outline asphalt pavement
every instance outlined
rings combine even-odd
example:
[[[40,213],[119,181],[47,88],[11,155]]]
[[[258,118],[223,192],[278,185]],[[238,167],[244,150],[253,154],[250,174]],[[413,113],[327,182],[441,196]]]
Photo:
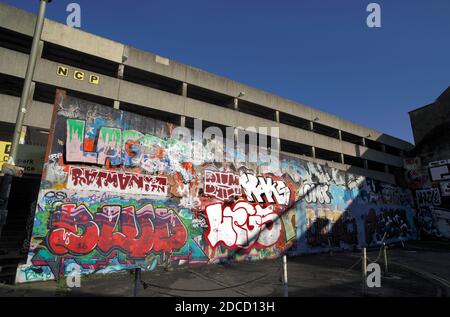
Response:
[[[389,247],[387,252],[388,262],[388,272],[384,273],[384,255],[377,249],[368,250],[367,255],[369,259],[368,263],[377,259],[381,269],[380,287],[363,288],[362,273],[361,252],[337,252],[292,257],[288,257],[288,296],[355,297],[365,296],[374,297],[445,297],[450,295],[450,242],[430,241],[418,241]],[[175,297],[198,296],[231,297],[284,297],[285,289],[281,280],[283,269],[281,259],[191,267],[181,267],[168,271],[161,269],[151,272],[141,272],[141,283],[137,283],[137,296],[152,297],[168,296]],[[60,297],[97,296],[134,297],[135,285],[134,273],[128,271],[102,275],[98,274],[82,277],[80,288],[68,288],[65,280],[32,283],[16,285],[0,284],[0,296],[52,296]]]

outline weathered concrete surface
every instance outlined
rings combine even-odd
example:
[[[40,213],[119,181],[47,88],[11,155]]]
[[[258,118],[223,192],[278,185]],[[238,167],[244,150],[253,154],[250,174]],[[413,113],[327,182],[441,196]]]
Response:
[[[284,296],[281,284],[281,260],[259,261],[259,262],[184,268],[171,271],[144,272],[141,279],[148,284],[146,289],[139,287],[139,296],[147,297],[164,296],[213,296],[217,297],[242,296]],[[450,243],[440,242],[411,242],[403,248],[397,246],[389,249],[389,258],[391,262],[389,267],[390,275],[381,277],[381,288],[367,290],[367,296],[382,297],[449,296],[450,272],[448,268],[450,261]],[[361,296],[361,265],[358,252],[310,255],[288,259],[289,285],[289,296]],[[133,296],[134,277],[129,271],[115,274],[91,276],[81,280],[81,288],[66,288],[65,280],[16,285],[0,285],[0,296]],[[378,250],[368,251],[368,258],[375,259],[379,255]]]

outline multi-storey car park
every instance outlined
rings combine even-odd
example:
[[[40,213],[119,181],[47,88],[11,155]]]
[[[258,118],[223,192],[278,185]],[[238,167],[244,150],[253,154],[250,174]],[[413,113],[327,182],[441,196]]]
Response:
[[[304,105],[178,62],[116,42],[46,19],[40,43],[38,60],[33,79],[32,101],[26,114],[25,124],[28,128],[27,142],[45,146],[51,117],[56,88],[63,88],[70,95],[188,127],[193,127],[193,118],[203,119],[205,129],[209,124],[221,127],[272,126],[279,127],[281,152],[297,155],[305,159],[393,184],[397,182],[395,174],[402,171],[403,153],[414,147],[410,143]],[[35,25],[36,15],[15,8],[4,4],[0,4],[0,135],[2,141],[11,141]]]

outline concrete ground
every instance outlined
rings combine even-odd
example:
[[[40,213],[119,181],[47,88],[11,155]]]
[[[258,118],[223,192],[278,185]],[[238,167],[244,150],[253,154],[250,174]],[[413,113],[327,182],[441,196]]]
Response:
[[[178,268],[168,272],[163,270],[152,272],[142,272],[142,280],[146,285],[145,289],[140,285],[137,295],[145,297],[172,296],[207,296],[224,297],[283,296],[283,288],[281,282],[282,265],[281,259],[264,261],[193,267]],[[381,277],[381,287],[368,289],[366,295],[376,297],[390,297],[395,296],[408,297],[425,296],[430,297],[450,296],[450,242],[409,242],[404,246],[393,246],[388,250],[389,273]],[[339,252],[341,253],[311,255],[288,258],[288,270],[289,296],[362,296],[361,270],[360,253],[352,252]],[[124,272],[106,275],[93,275],[82,278],[80,288],[67,288],[65,280],[15,285],[0,284],[0,296],[117,296],[133,296],[134,284],[134,275],[129,272]],[[376,259],[379,254],[378,250],[372,250],[367,252],[370,260]],[[382,255],[379,262],[383,268]]]

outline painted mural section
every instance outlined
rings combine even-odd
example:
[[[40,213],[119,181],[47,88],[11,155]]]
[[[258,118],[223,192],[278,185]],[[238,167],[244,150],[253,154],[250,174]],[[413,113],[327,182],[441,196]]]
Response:
[[[406,180],[413,193],[416,202],[417,216],[420,232],[424,236],[430,238],[450,239],[450,159],[433,161],[423,163],[420,157],[405,159],[406,175]]]
[[[409,192],[394,186],[288,156],[280,156],[278,168],[262,163],[213,162],[206,157],[194,163],[188,159],[193,142],[170,137],[175,126],[160,121],[81,100],[64,96],[57,100],[37,206],[27,263],[18,267],[16,281],[23,282],[52,279],[69,274],[75,269],[83,274],[111,272],[139,267],[146,270],[169,266],[203,264],[276,258],[284,253],[299,254],[356,247],[416,238],[417,234],[414,218],[413,199]]]

